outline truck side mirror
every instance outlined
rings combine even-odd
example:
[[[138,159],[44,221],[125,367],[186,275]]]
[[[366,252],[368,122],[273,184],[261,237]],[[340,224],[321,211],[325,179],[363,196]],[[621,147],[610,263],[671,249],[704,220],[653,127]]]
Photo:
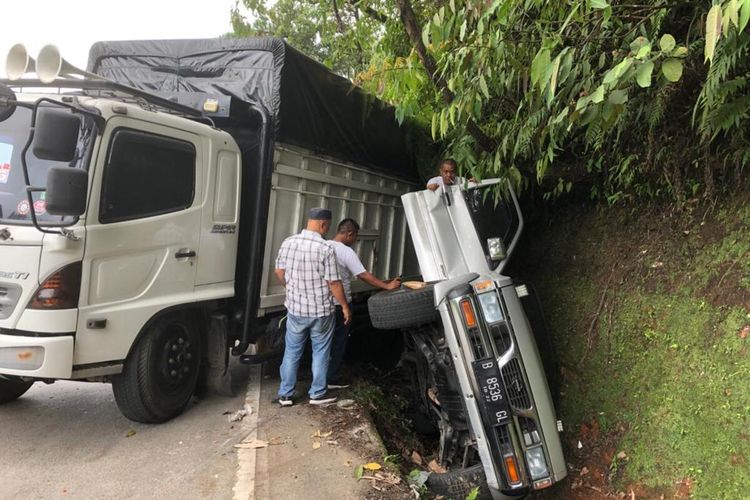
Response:
[[[0,122],[7,120],[15,112],[16,104],[15,105],[16,98],[15,94],[11,89],[4,85],[0,84]]]
[[[33,153],[38,159],[65,162],[69,162],[74,159],[76,150],[81,122],[80,118],[69,111],[39,107],[37,112],[33,148]]]
[[[88,179],[88,172],[82,169],[67,167],[52,167],[48,170],[46,188],[46,210],[50,215],[79,216],[85,212],[87,195]]]

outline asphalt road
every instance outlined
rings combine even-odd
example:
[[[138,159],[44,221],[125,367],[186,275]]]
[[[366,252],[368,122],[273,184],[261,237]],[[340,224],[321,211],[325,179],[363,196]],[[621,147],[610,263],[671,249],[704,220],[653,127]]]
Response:
[[[138,424],[128,420],[119,413],[110,386],[105,384],[74,382],[58,382],[52,385],[35,384],[27,394],[15,402],[0,406],[0,499],[73,498],[119,499],[124,498],[231,498],[237,469],[236,453],[233,445],[244,438],[241,424],[229,422],[225,411],[233,412],[243,407],[245,396],[244,386],[233,399],[210,395],[193,402],[184,414],[167,423],[159,425]]]

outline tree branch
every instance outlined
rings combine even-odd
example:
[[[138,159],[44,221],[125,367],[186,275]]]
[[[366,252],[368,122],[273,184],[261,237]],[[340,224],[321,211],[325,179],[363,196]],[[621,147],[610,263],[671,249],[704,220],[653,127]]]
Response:
[[[360,6],[361,0],[348,0],[350,5],[361,10],[369,17],[384,24],[388,21],[388,16],[382,13],[377,11],[368,5]]]
[[[403,26],[416,52],[427,72],[434,86],[439,90],[446,105],[451,104],[454,99],[454,95],[447,86],[447,84],[437,76],[437,65],[434,59],[428,52],[421,38],[421,29],[414,13],[410,0],[396,0]],[[496,141],[484,133],[479,126],[473,119],[469,119],[466,125],[468,131],[485,152],[493,152],[497,147]]]

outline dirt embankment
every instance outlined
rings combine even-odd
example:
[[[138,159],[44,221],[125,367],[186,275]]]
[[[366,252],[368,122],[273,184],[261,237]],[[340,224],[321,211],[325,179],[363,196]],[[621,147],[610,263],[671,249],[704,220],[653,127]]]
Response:
[[[561,392],[558,412],[566,425],[564,436],[571,477],[549,498],[688,498],[741,498],[750,487],[750,473],[745,465],[750,457],[750,442],[745,431],[750,394],[743,382],[750,373],[750,360],[747,356],[750,328],[750,206],[747,199],[736,199],[708,207],[689,205],[680,212],[655,207],[598,208],[586,205],[557,206],[544,217],[532,218],[510,274],[533,281],[542,299],[560,364]]]

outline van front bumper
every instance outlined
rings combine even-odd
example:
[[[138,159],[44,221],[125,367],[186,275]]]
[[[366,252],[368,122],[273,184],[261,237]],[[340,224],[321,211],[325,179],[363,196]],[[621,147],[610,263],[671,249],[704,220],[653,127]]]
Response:
[[[39,378],[70,378],[72,374],[74,339],[73,335],[62,335],[47,337],[0,334],[0,374]]]

